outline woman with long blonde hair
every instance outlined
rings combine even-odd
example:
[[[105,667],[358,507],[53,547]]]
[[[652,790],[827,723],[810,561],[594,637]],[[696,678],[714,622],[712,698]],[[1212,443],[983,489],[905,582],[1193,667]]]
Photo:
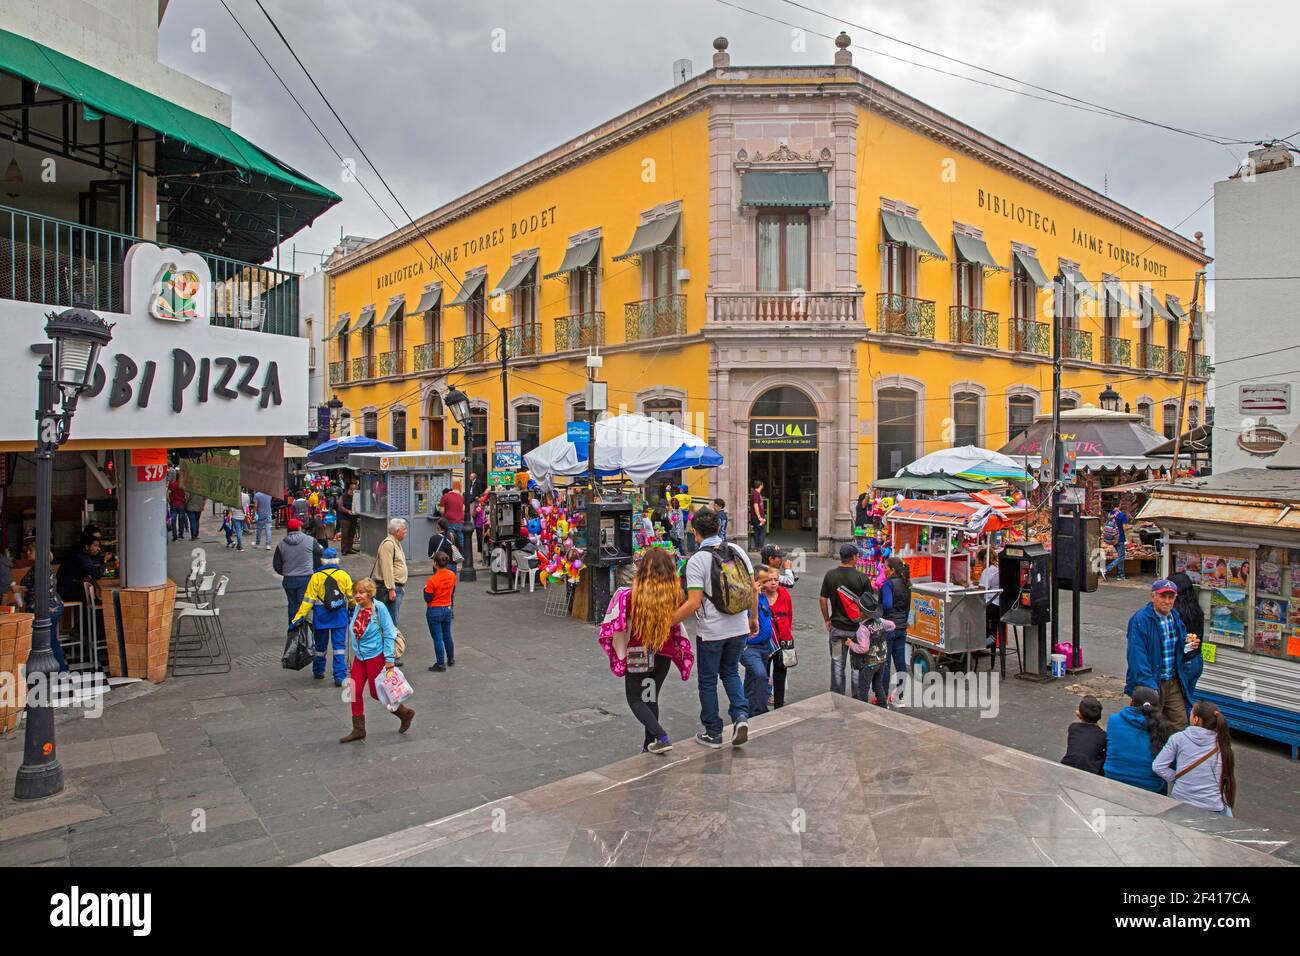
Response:
[[[621,588],[612,598],[599,633],[599,642],[609,656],[611,672],[624,679],[627,704],[644,728],[643,752],[662,754],[671,749],[669,737],[659,721],[659,695],[671,664],[676,664],[684,681],[689,678],[694,659],[691,645],[679,624],[673,625],[672,618],[681,602],[682,591],[674,558],[665,550],[651,547],[641,555],[631,588]]]

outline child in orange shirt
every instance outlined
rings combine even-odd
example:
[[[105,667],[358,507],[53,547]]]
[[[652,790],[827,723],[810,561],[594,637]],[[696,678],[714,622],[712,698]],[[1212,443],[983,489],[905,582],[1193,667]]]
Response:
[[[437,551],[434,555],[435,572],[427,579],[424,591],[427,624],[434,644],[436,663],[427,669],[434,672],[444,672],[450,666],[454,666],[454,646],[452,638],[451,623],[453,616],[452,608],[457,581],[456,574],[449,569],[450,560],[445,551]]]

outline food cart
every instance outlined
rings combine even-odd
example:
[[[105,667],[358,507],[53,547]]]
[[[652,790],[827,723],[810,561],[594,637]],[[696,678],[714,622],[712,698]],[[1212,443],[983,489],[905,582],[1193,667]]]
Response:
[[[438,503],[442,493],[452,485],[453,472],[463,467],[463,458],[458,452],[411,451],[401,452],[358,453],[349,455],[348,464],[355,469],[358,492],[354,509],[358,518],[358,546],[366,553],[374,554],[387,533],[388,522],[395,518],[406,519],[409,530],[402,547],[408,559],[412,557],[412,540],[417,542],[415,558],[424,558],[423,544],[434,529]]]
[[[901,499],[884,514],[892,554],[907,563],[912,582],[908,637],[913,653],[913,666],[926,671],[943,664],[961,663],[967,671],[973,666],[973,655],[988,649],[985,609],[986,596],[998,592],[978,585],[980,570],[992,561],[997,537],[1024,517],[1023,508],[1011,506],[993,496],[984,494],[958,499]]]

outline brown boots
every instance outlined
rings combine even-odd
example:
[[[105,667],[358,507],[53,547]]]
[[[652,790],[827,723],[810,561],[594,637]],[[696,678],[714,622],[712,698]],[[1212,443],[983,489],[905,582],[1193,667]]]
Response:
[[[400,719],[399,734],[405,734],[411,725],[415,713],[413,709],[405,705],[399,705],[398,709],[392,713]]]
[[[366,735],[365,719],[364,715],[352,717],[352,731],[347,735],[339,739],[341,744],[365,739]]]

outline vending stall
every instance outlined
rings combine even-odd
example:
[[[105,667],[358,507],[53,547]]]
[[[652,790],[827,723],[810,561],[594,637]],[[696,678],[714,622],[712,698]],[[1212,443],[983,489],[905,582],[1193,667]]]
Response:
[[[424,558],[423,544],[434,529],[438,504],[442,493],[451,487],[453,472],[463,466],[463,457],[457,452],[412,451],[350,454],[348,464],[354,468],[358,491],[354,509],[358,517],[358,548],[373,555],[387,533],[388,522],[395,518],[405,519],[410,530],[402,546],[407,558],[413,558],[412,541],[416,541],[414,557]]]

